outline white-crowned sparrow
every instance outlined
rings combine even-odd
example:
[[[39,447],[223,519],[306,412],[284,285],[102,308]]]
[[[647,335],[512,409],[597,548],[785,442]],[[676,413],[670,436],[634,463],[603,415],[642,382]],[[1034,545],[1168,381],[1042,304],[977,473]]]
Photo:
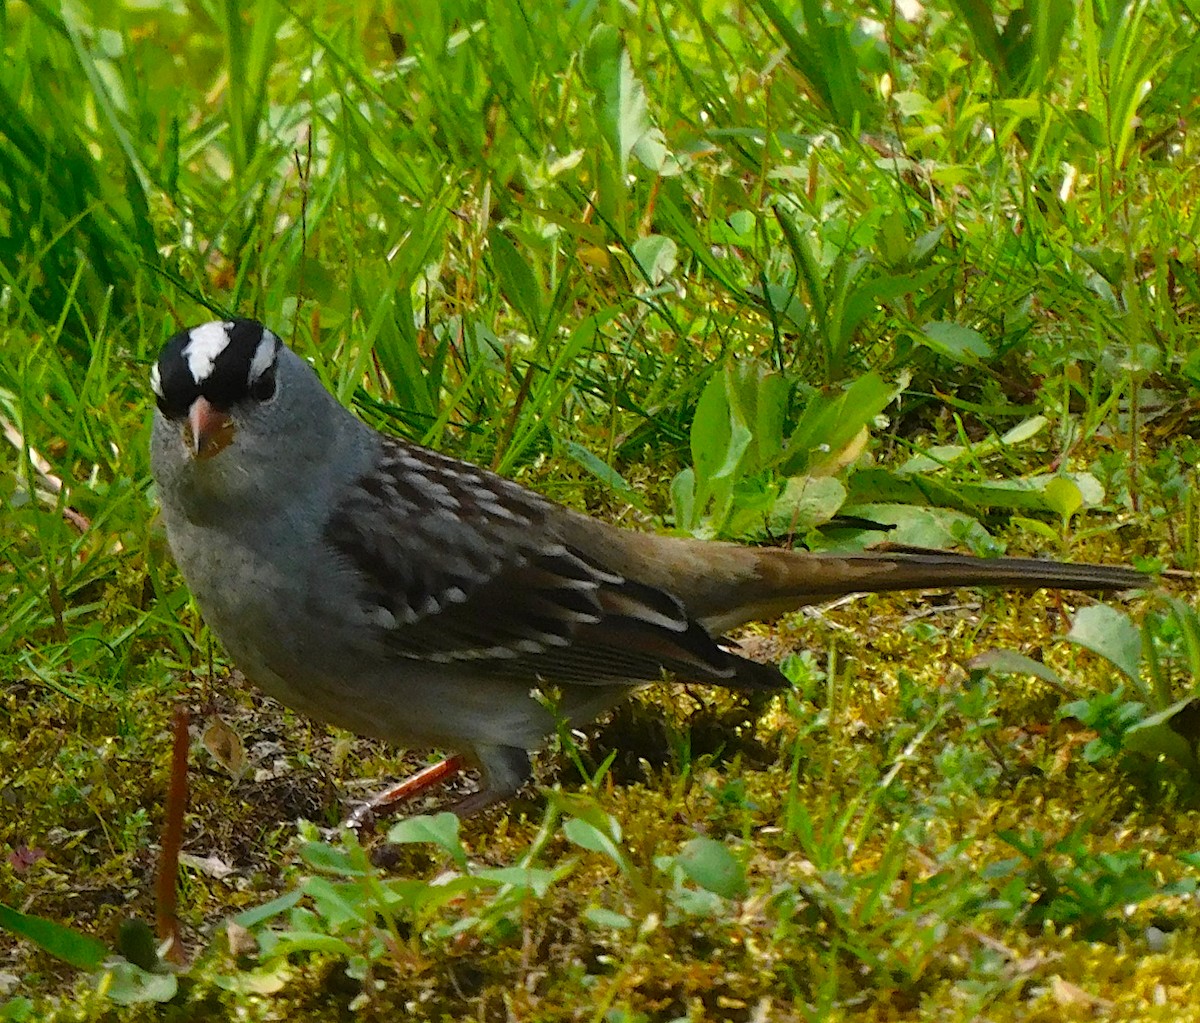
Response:
[[[483,788],[457,808],[465,813],[511,795],[529,778],[529,754],[553,728],[552,716],[531,693],[540,684],[558,689],[560,711],[569,721],[587,722],[622,699],[635,686],[670,674],[679,680],[745,688],[783,686],[778,669],[742,658],[720,639],[728,629],[840,594],[980,584],[1016,588],[1124,589],[1145,584],[1146,576],[1127,568],[908,550],[831,555],[666,537],[621,529],[572,511],[483,469],[374,431],[337,403],[305,362],[255,320],[208,323],[177,334],[165,345],[150,377],[158,406],[153,425],[152,464],[171,549],[209,624],[249,679],[283,703],[320,720],[406,746],[449,748],[464,753],[483,769]]]

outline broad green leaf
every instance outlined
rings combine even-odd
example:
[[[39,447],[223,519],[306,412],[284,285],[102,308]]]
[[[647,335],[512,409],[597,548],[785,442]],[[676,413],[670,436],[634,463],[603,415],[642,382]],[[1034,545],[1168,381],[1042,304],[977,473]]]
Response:
[[[563,832],[569,840],[587,850],[604,854],[619,864],[623,863],[623,855],[611,836],[593,825],[578,818],[569,818],[563,825]]]
[[[636,240],[631,247],[632,253],[646,282],[652,285],[661,284],[663,280],[675,271],[677,264],[677,246],[674,240],[662,235],[653,234]]]
[[[160,942],[154,932],[146,922],[138,918],[131,917],[122,921],[119,927],[117,941],[117,951],[128,961],[145,970],[154,970],[161,965],[158,950]]]
[[[487,234],[492,263],[497,275],[500,288],[506,299],[527,323],[531,332],[536,335],[540,332],[543,323],[538,282],[531,267],[505,233],[498,228],[493,228]]]
[[[1014,446],[1032,438],[1042,431],[1048,422],[1045,416],[1037,415],[1024,420],[1001,436],[990,435],[982,440],[968,446],[955,444],[933,445],[915,453],[902,464],[898,471],[905,473],[939,471],[967,457],[978,460],[984,458],[1002,448]]]
[[[790,389],[788,381],[780,374],[767,370],[759,361],[741,360],[727,365],[725,372],[726,393],[733,421],[744,425],[750,432],[750,442],[745,453],[744,468],[747,473],[758,472],[772,467],[779,459],[783,446],[783,432]]]
[[[899,506],[910,505],[916,507],[923,505],[965,508],[970,506],[960,493],[960,489],[947,484],[940,479],[927,474],[898,474],[885,469],[856,469],[848,479],[848,503],[857,506],[892,505]]]
[[[697,889],[682,887],[669,891],[668,897],[673,905],[681,912],[689,916],[700,916],[715,917],[727,912],[728,908],[720,895],[705,889]]]
[[[894,93],[891,98],[901,115],[907,117],[922,116],[928,113],[936,118],[937,110],[925,95],[916,91],[902,90]],[[888,258],[893,260],[898,259],[901,253],[890,246],[884,250]]]
[[[944,224],[939,225],[923,233],[916,238],[906,258],[911,265],[922,265],[937,247],[945,234],[946,228]],[[928,266],[919,274],[913,275],[914,284],[909,293],[924,285],[928,281],[932,281],[941,270],[935,266]]]
[[[835,516],[845,501],[846,491],[842,483],[833,476],[809,477],[790,477],[770,509],[771,529],[779,535],[803,534],[813,527],[824,524]]]
[[[618,930],[625,930],[634,927],[633,920],[627,916],[602,907],[589,907],[584,912],[584,918],[596,926],[607,929]]]
[[[295,906],[303,898],[303,893],[298,888],[294,890],[253,908],[246,910],[232,918],[233,922],[249,930],[268,919],[280,915]]]
[[[456,814],[444,812],[436,815],[420,815],[404,819],[393,826],[388,833],[388,840],[393,843],[404,844],[434,843],[444,849],[459,864],[465,863],[466,855],[459,839],[460,820]]]
[[[729,396],[729,379],[725,373],[717,373],[708,383],[697,406],[691,433],[691,447],[697,480],[703,488],[710,488],[713,481],[726,479],[735,480],[744,455],[752,439],[752,434],[730,403]]]
[[[835,475],[856,462],[866,449],[870,439],[870,430],[864,425],[837,447],[821,448],[818,454],[814,454],[809,460],[808,473],[816,477]]]
[[[857,469],[848,480],[849,499],[854,502],[873,502],[922,503],[937,504],[969,511],[996,508],[1033,512],[1053,512],[1057,510],[1046,495],[1046,487],[1060,476],[1047,474],[1030,478],[957,483],[947,478],[939,471],[895,471],[879,468]],[[1061,477],[1075,487],[1087,505],[1100,504],[1104,498],[1103,486],[1089,473],[1066,473]],[[911,465],[918,466],[917,460],[910,460]]]
[[[1197,760],[1198,741],[1200,737],[1200,699],[1188,697],[1130,727],[1124,734],[1124,745],[1129,750],[1153,757],[1166,756],[1183,766],[1196,778],[1200,780],[1200,764]]]
[[[323,842],[310,842],[304,844],[299,851],[300,857],[312,868],[323,873],[345,876],[361,876],[367,871],[361,858],[357,860],[344,850]]]
[[[994,649],[985,652],[972,659],[969,666],[973,670],[987,671],[992,674],[1017,675],[1033,675],[1059,688],[1063,685],[1062,680],[1054,671],[1042,662],[1013,650],[1001,649]]]
[[[146,971],[128,961],[120,961],[112,964],[100,978],[100,987],[108,998],[121,1005],[132,1005],[144,1003],[164,1003],[175,997],[178,989],[178,980],[175,974],[167,972],[162,973]]]
[[[1079,487],[1071,480],[1063,476],[1056,476],[1046,482],[1043,491],[1051,508],[1058,513],[1063,522],[1068,522],[1083,505],[1084,499]]]
[[[89,970],[97,969],[110,953],[108,947],[97,939],[53,921],[40,917],[21,913],[0,903],[0,927],[34,942],[52,955],[80,969]]]
[[[464,895],[492,887],[490,882],[481,880],[472,874],[463,874],[438,879],[437,883],[429,883],[419,882],[419,887],[414,888],[410,896],[413,911],[428,914],[433,914],[442,907],[459,901]]]
[[[356,953],[355,947],[343,939],[327,933],[315,931],[289,931],[280,935],[278,941],[272,951],[273,956],[284,957],[297,952],[316,952],[349,957]]]
[[[972,517],[951,509],[935,507],[920,507],[902,504],[855,504],[843,505],[842,514],[858,517],[894,527],[885,534],[888,543],[945,549],[965,544],[974,549],[994,548],[994,542],[982,525]],[[869,538],[879,536],[868,533]]]
[[[364,921],[372,918],[376,911],[374,895],[363,885],[354,883],[333,883],[323,877],[316,876],[307,878],[301,888],[313,902],[315,910],[336,929],[350,921]]]
[[[883,274],[877,277],[865,277],[857,281],[845,297],[841,314],[840,334],[848,340],[867,317],[873,315],[883,306],[921,293],[931,285],[941,271],[939,266],[930,266],[914,272],[907,273]],[[909,263],[923,257],[923,252],[915,245],[908,255]],[[929,243],[931,247],[941,238],[940,232],[930,232],[931,237]]]
[[[414,911],[423,906],[428,896],[431,883],[423,879],[402,877],[391,879],[383,883],[383,887],[390,899],[390,904],[394,907]]]
[[[973,181],[978,173],[978,169],[972,165],[938,164],[930,169],[930,180],[942,186],[961,186]]]
[[[688,840],[674,860],[689,878],[704,889],[728,899],[743,898],[747,891],[745,873],[741,864],[725,845],[713,839],[701,836]]]
[[[619,820],[605,811],[601,805],[590,795],[555,791],[550,794],[554,806],[564,817],[580,819],[594,828],[612,836],[615,841],[620,842],[622,838],[622,832]]]
[[[1045,429],[1049,421],[1045,415],[1034,415],[1024,420],[1004,433],[1000,439],[1003,444],[1009,446],[1014,446],[1031,439]]]
[[[974,366],[993,355],[993,349],[978,331],[955,323],[934,321],[925,325],[917,340],[939,353],[957,362]]]
[[[564,874],[559,867],[552,868],[512,867],[481,868],[474,876],[478,879],[529,890],[538,898],[544,897],[552,885],[562,878]]]
[[[1054,485],[1056,480],[1061,480],[1074,488],[1085,505],[1094,506],[1101,503],[1105,496],[1103,486],[1095,476],[1087,472],[1065,472],[1057,474],[1045,474],[1009,480],[997,480],[975,483],[964,484],[959,488],[975,505],[991,507],[1015,507],[1042,508],[1046,510],[1057,510],[1045,492]]]
[[[641,493],[633,487],[613,468],[584,446],[572,440],[560,441],[562,451],[593,476],[627,500],[639,507],[643,507],[644,503]]]
[[[563,833],[569,840],[583,848],[605,855],[616,865],[634,889],[636,895],[645,895],[644,886],[619,844],[621,837],[619,822],[603,811],[597,805],[562,799],[564,809],[575,803],[591,820],[585,820],[579,817],[568,817],[563,824]]]
[[[897,390],[874,373],[866,373],[839,393],[812,392],[796,427],[788,441],[786,457],[780,468],[784,475],[793,476],[804,475],[811,464],[827,459],[833,453],[840,452],[857,437],[864,428],[868,428],[895,396]]]
[[[664,133],[657,127],[652,126],[635,141],[631,154],[645,167],[660,176],[678,175],[683,172],[683,167],[668,147]]]
[[[908,251],[908,222],[902,211],[897,208],[883,218],[877,237],[877,244],[884,259],[890,263],[898,263]],[[897,92],[891,98],[905,116],[911,112],[905,109],[905,97],[912,94]],[[929,101],[923,96],[919,96],[921,106],[929,106]]]
[[[714,243],[748,246],[754,242],[754,228],[757,221],[754,213],[748,210],[737,210],[726,217],[725,221],[717,220],[708,225],[711,239]]]
[[[935,473],[943,471],[968,454],[978,457],[987,452],[980,452],[974,448],[961,445],[944,444],[931,446],[910,456],[895,471],[901,475],[911,475],[921,473]]]
[[[588,84],[596,94],[594,107],[602,133],[618,160],[620,175],[625,176],[629,158],[635,146],[651,127],[644,89],[634,72],[628,51],[617,28],[611,25],[599,25],[593,32],[584,50],[583,69]]]
[[[268,995],[277,993],[286,986],[292,975],[289,963],[284,959],[273,959],[261,968],[250,970],[240,970],[235,973],[213,976],[213,982],[217,987],[242,995]]]
[[[696,503],[696,487],[694,470],[689,466],[675,475],[670,488],[675,528],[685,531],[691,531],[698,524],[699,512]]]
[[[1079,609],[1066,639],[1086,648],[1106,659],[1130,679],[1136,682],[1140,680],[1141,635],[1128,616],[1104,603]]]
[[[701,394],[693,419],[690,434],[690,443],[692,459],[698,490],[703,493],[712,477],[725,462],[729,451],[732,428],[724,373],[717,373],[711,377]]]
[[[1031,533],[1036,536],[1051,544],[1057,544],[1061,538],[1060,533],[1051,525],[1043,521],[1025,516],[1013,515],[1009,520],[1010,524],[1016,529]]]
[[[33,1001],[23,996],[15,996],[0,1004],[0,1023],[25,1023],[33,1019],[34,1005]]]

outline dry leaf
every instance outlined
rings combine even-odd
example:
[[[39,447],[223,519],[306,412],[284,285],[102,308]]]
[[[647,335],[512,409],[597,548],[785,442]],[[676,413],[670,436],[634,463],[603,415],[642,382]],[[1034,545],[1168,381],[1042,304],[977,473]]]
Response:
[[[248,768],[249,763],[244,745],[239,735],[218,716],[213,716],[205,728],[201,738],[202,745],[219,764],[237,780],[241,780]]]

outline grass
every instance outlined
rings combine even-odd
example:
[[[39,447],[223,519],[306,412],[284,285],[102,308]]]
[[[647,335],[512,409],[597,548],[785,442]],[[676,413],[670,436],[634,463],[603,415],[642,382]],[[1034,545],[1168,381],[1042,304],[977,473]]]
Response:
[[[1197,549],[1191,391],[1199,379],[1195,10],[1184,4],[896,5],[462,2],[310,5],[257,0],[248,4],[7,5],[0,16],[0,417],[0,680],[0,904],[26,916],[0,919],[0,1020],[281,1018],[768,1019],[1186,1018],[1198,971],[1196,779],[1152,717],[1196,751],[1185,700],[1195,692],[1195,624],[1155,599],[1130,604],[1123,664],[1142,662],[1149,683],[1121,675],[1066,634],[1073,606],[1055,597],[954,596],[940,606],[869,596],[751,633],[746,643],[787,664],[796,692],[765,707],[699,691],[644,693],[595,736],[542,759],[540,790],[451,832],[435,818],[367,853],[327,834],[348,801],[420,761],[293,716],[232,682],[165,550],[148,475],[146,374],[160,343],[182,326],[234,311],[269,321],[367,421],[499,470],[561,501],[622,522],[746,539],[789,536],[826,545],[834,514],[884,518],[910,541],[1194,569]],[[175,705],[191,707],[196,728],[179,905],[191,966],[164,973],[135,922],[150,919]],[[988,673],[971,659],[993,647],[1045,658],[1041,678]]]

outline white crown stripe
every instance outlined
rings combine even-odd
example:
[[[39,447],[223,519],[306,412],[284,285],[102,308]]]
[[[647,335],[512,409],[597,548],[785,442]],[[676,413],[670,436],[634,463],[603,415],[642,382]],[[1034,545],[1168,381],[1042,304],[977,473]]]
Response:
[[[269,331],[264,329],[262,338],[256,348],[250,366],[247,380],[248,384],[252,384],[262,376],[275,362],[278,339]]]
[[[199,384],[206,380],[211,373],[216,360],[229,344],[228,330],[233,324],[221,321],[212,321],[189,330],[189,342],[182,353],[186,360],[194,383]]]

